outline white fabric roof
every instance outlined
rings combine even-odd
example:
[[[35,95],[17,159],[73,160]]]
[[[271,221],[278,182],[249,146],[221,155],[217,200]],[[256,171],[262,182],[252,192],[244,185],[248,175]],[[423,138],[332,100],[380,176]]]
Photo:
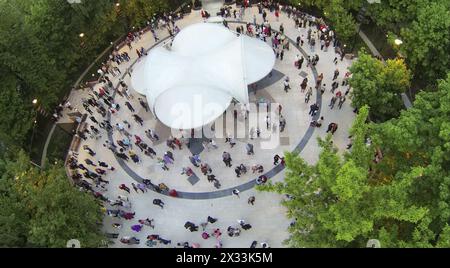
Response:
[[[197,128],[212,122],[226,110],[233,97],[242,103],[248,103],[248,85],[265,77],[272,69],[275,63],[275,56],[271,47],[262,41],[243,35],[238,36],[222,25],[210,23],[200,23],[188,26],[177,34],[173,41],[171,50],[161,47],[155,48],[135,66],[131,79],[132,86],[138,93],[146,95],[150,108],[160,121],[171,128],[180,129],[186,129]]]

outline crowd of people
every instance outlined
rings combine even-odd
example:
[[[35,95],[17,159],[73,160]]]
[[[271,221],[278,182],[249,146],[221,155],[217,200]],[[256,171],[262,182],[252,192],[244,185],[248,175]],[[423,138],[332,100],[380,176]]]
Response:
[[[145,136],[140,136],[136,133],[132,133],[131,129],[145,127],[145,121],[137,111],[140,105],[149,114],[149,108],[144,99],[132,93],[129,86],[120,78],[116,87],[112,80],[125,74],[131,75],[132,70],[127,67],[132,59],[129,54],[134,48],[139,59],[146,55],[146,50],[137,44],[142,38],[144,30],[129,32],[124,43],[129,52],[117,47],[98,71],[100,77],[97,87],[91,87],[87,98],[82,98],[81,103],[87,116],[86,121],[88,126],[77,134],[86,142],[91,139],[104,140],[103,147],[123,161],[137,164],[152,161],[164,171],[168,171],[175,163],[174,150],[188,150],[192,136],[183,131],[178,137],[170,136],[165,142],[167,149],[159,153],[154,146],[160,143],[161,138],[155,129],[145,129]],[[84,144],[81,149],[89,156],[81,159],[78,152],[71,151],[68,163],[73,181],[83,190],[89,192],[103,205],[105,214],[118,220],[111,225],[116,230],[121,229],[122,225],[119,220],[137,221],[130,230],[133,234],[155,229],[155,220],[148,218],[136,220],[132,202],[128,197],[132,194],[148,194],[150,189],[168,194],[171,189],[164,184],[155,185],[148,179],[128,185],[122,182],[118,188],[123,193],[113,198],[107,194],[108,177],[114,176],[115,169],[111,164],[107,163],[88,145]],[[297,36],[296,47],[303,47],[306,42],[314,53],[316,42],[325,53],[329,46],[338,47],[339,43],[331,30],[318,20],[292,7],[287,6],[282,8],[273,1],[264,1],[257,6],[264,23],[257,25],[255,16],[253,24],[247,22],[246,29],[240,28],[238,33],[257,37],[266,42],[271,41],[274,52],[278,60],[284,60],[284,51],[290,49],[290,43],[284,32],[284,27],[281,23],[277,32],[273,30],[267,18],[269,12],[273,13],[277,21],[283,10],[294,22],[296,27],[308,28],[307,37]],[[198,172],[202,173],[205,179],[219,189],[221,184],[210,164],[201,158],[199,154],[193,154],[188,157],[192,166],[184,166],[179,172],[189,177]],[[349,72],[345,72],[342,82],[338,82],[340,72],[337,68],[332,76],[330,110],[336,105],[340,110],[350,89],[348,85]],[[158,21],[152,20],[148,24],[155,41],[160,40],[155,31],[164,27],[168,30],[169,35],[173,37],[178,31],[173,14],[167,14]],[[268,180],[262,164],[248,166],[244,163],[234,164],[234,171],[239,178],[250,170],[257,175],[256,184],[265,184]],[[201,239],[216,238],[216,248],[222,247],[222,233],[220,228],[205,228],[218,220],[209,215],[206,222],[199,223],[202,228]],[[296,55],[293,68],[302,69],[316,66],[319,60],[319,55],[315,53],[306,58]],[[238,225],[231,225],[225,230],[229,237],[238,237],[242,230],[249,230],[253,227],[243,220],[238,220]],[[147,235],[146,245],[152,247],[161,245],[171,245],[173,241],[163,238],[157,234]],[[238,9],[222,8],[219,15],[226,17],[242,18],[247,7]],[[311,82],[305,77],[300,85],[300,92],[305,94],[305,102],[308,103],[313,93]],[[280,104],[277,111],[281,121],[272,126],[270,117],[266,119],[267,127],[280,127],[280,131],[284,130],[286,124]],[[117,239],[122,243],[129,245],[142,243],[134,234]],[[317,93],[324,94],[326,85],[322,83],[324,74],[320,73],[314,84]],[[204,149],[208,151],[220,149],[213,138],[202,143]],[[221,155],[225,167],[233,167],[231,154],[226,149]],[[313,103],[310,107],[309,114],[314,118],[320,110],[319,103]],[[188,220],[184,226],[191,232],[198,231],[199,226]],[[252,143],[246,142],[245,151],[249,157],[255,154]],[[324,117],[311,121],[311,127],[321,127],[324,123]],[[276,154],[273,159],[273,165],[284,165],[284,158]],[[337,123],[330,122],[326,132],[336,133],[338,127]],[[185,247],[200,247],[199,243],[181,242],[176,246]],[[130,113],[135,122],[119,119],[119,114]],[[260,128],[250,130],[250,139],[259,138]],[[152,204],[164,209],[165,204],[163,200],[155,198]],[[284,90],[288,93],[290,89],[289,76],[283,80]],[[237,141],[229,135],[226,140],[232,149]],[[255,196],[250,196],[246,202],[253,207],[256,200]],[[239,191],[236,187],[231,193],[239,198]],[[348,86],[344,94],[339,90],[339,86]],[[209,17],[208,13],[202,10],[202,17]],[[250,247],[256,247],[258,241],[253,241]],[[267,242],[262,242],[260,247],[268,247]],[[127,110],[124,111],[119,103],[123,103]],[[112,233],[112,237],[118,238],[116,233]],[[338,63],[337,56],[332,63]],[[115,137],[111,141],[108,136]]]

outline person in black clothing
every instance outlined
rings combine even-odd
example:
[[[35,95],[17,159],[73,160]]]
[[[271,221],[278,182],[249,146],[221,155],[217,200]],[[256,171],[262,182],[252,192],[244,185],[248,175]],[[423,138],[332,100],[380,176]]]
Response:
[[[162,200],[158,199],[154,199],[153,202],[153,204],[159,206],[163,209],[164,208],[163,205],[164,207],[164,202]]]
[[[139,116],[137,114],[133,114],[134,120],[140,124],[142,127],[143,125],[143,119]]]
[[[93,161],[89,159],[85,159],[85,163],[89,165],[96,166],[93,162]]]
[[[131,104],[131,102],[130,104],[127,100],[125,103],[125,104],[130,111],[134,113],[135,111],[135,110]]]
[[[217,219],[210,216],[208,216],[207,219],[208,222],[212,224],[216,222],[217,220]]]
[[[314,116],[319,109],[319,106],[315,103],[310,106],[310,110],[309,115]]]
[[[139,102],[141,105],[146,111],[147,112],[148,112],[148,108],[149,110],[147,103],[146,103],[140,98],[138,98]]]

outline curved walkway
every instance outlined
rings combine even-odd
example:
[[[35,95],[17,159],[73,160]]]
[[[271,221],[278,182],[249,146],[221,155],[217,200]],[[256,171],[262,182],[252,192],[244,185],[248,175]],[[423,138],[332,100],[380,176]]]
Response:
[[[255,179],[237,186],[221,190],[209,192],[189,192],[177,191],[178,195],[177,198],[194,199],[207,199],[220,198],[229,195],[233,195],[232,190],[237,189],[241,192],[251,189],[256,185],[256,177]],[[296,153],[300,153],[305,147],[312,136],[315,128],[310,126],[294,150]],[[124,169],[128,175],[136,181],[142,183],[144,179],[130,168],[125,161],[115,156],[118,163]],[[285,167],[281,165],[277,165],[269,171],[264,174],[269,180],[283,170]],[[319,104],[320,109],[313,119],[316,120],[320,117],[320,113],[322,105],[322,94],[316,94],[316,103]],[[308,55],[301,47],[296,46],[296,42],[290,38],[287,37],[292,46],[296,47],[307,59]],[[156,191],[154,185],[150,185],[148,188],[157,193],[170,196],[167,191],[160,192]],[[166,37],[150,47],[147,52],[170,38]],[[311,66],[315,82],[317,79],[317,71],[315,67]],[[228,23],[241,24],[245,25],[248,22],[232,21],[228,21]],[[114,142],[111,131],[108,135],[110,142]],[[137,61],[136,59],[131,65],[130,68],[134,66]],[[108,120],[111,120],[111,114],[108,112]],[[126,73],[122,75],[122,80],[127,75]],[[273,30],[274,33],[278,33],[278,31]],[[116,94],[114,91],[113,98]],[[118,87],[116,86],[116,92]]]
[[[208,215],[219,219],[215,224],[207,226],[206,231],[211,233],[214,228],[220,228],[224,234],[228,226],[237,226],[236,219],[243,219],[254,227],[250,231],[243,231],[239,237],[228,237],[225,233],[221,239],[224,247],[249,247],[252,241],[268,242],[271,247],[284,247],[283,240],[289,237],[287,229],[291,220],[286,215],[286,209],[280,204],[285,196],[274,193],[255,191],[255,178],[249,174],[236,178],[232,169],[224,166],[217,151],[202,151],[201,158],[207,162],[221,181],[224,190],[216,190],[203,176],[197,184],[191,185],[177,169],[190,164],[186,157],[192,153],[186,149],[173,151],[176,165],[170,167],[171,171],[162,171],[160,167],[154,168],[155,159],[148,158],[140,152],[135,152],[143,159],[141,163],[122,163],[102,144],[107,140],[115,140],[124,138],[114,130],[112,136],[100,129],[103,136],[97,139],[91,138],[82,142],[81,147],[86,144],[98,154],[90,157],[85,150],[80,150],[78,157],[81,164],[86,157],[94,161],[100,160],[116,167],[115,171],[107,171],[103,178],[109,181],[104,189],[94,188],[110,200],[115,200],[119,194],[130,199],[131,207],[117,207],[104,204],[107,209],[119,209],[136,213],[133,220],[127,221],[107,216],[104,217],[103,226],[105,232],[118,233],[119,237],[128,236],[135,236],[142,240],[140,245],[124,245],[115,240],[116,244],[110,247],[147,247],[144,243],[148,234],[157,234],[166,239],[173,240],[171,245],[157,245],[157,247],[173,247],[179,242],[199,243],[203,247],[215,247],[217,241],[213,239],[204,240],[201,236],[201,232],[190,232],[182,228],[185,222],[190,221],[199,225]],[[269,83],[265,80],[258,87],[266,87],[249,94],[253,103],[263,97],[281,104],[288,125],[282,134],[280,146],[273,150],[263,150],[257,145],[261,140],[254,138],[256,155],[248,157],[245,153],[245,141],[237,140],[237,145],[232,149],[221,139],[216,140],[220,150],[225,148],[232,154],[233,164],[245,163],[246,165],[261,164],[269,171],[265,172],[274,182],[283,181],[285,172],[283,165],[273,166],[272,158],[275,153],[280,155],[285,151],[296,151],[309,163],[314,164],[320,152],[316,138],[325,136],[326,126],[329,122],[338,122],[339,128],[332,139],[340,151],[344,151],[348,140],[348,130],[354,117],[348,99],[341,110],[327,107],[332,94],[327,90],[323,95],[313,92],[312,101],[308,104],[304,103],[304,93],[300,92],[298,85],[306,75],[311,86],[318,73],[324,73],[324,83],[330,86],[334,70],[339,67],[340,72],[339,83],[351,61],[345,59],[336,65],[332,63],[335,54],[331,47],[328,52],[322,51],[317,45],[314,52],[305,44],[300,50],[294,47],[292,39],[300,35],[305,35],[307,28],[295,29],[292,21],[284,13],[277,22],[273,13],[268,12],[268,19],[274,29],[278,29],[280,23],[284,23],[285,35],[290,38],[291,50],[286,52],[284,61],[277,60],[273,76]],[[150,190],[145,193],[132,191],[128,193],[119,189],[120,183],[129,186],[143,178],[150,178],[154,183],[165,182],[171,188],[182,190],[181,198],[173,198]],[[119,67],[123,75],[137,57],[134,49],[142,47],[150,49],[156,45],[150,33],[146,33],[142,39],[133,43],[133,49],[124,46],[120,51],[129,53],[132,61],[123,63]],[[129,120],[131,124],[130,133],[139,135],[144,138],[144,128],[130,120],[131,114],[123,104],[127,99],[116,96],[116,100],[123,108],[117,113],[111,116],[112,125],[123,120]],[[163,137],[165,130],[152,115],[141,108],[136,98],[129,100],[136,109],[136,113],[144,118],[144,127],[154,129]],[[325,117],[324,127],[315,129],[308,126],[311,118],[308,114],[309,106],[314,99],[321,103],[320,115]],[[318,53],[321,59],[314,70],[305,67],[306,61],[301,69],[294,68],[293,63],[296,54],[307,56]],[[70,101],[74,107],[84,112],[81,102],[92,94],[91,89],[72,91]],[[155,229],[144,227],[144,231],[137,233],[131,230],[131,226],[138,223],[137,219],[154,218]],[[194,11],[176,24],[182,29],[190,24],[201,22],[199,11]],[[258,24],[262,21],[257,9],[253,7],[245,12],[244,21],[252,21],[255,13]],[[277,80],[285,75],[289,75],[292,89],[287,94],[283,90],[282,80]],[[168,148],[162,140],[152,146],[160,157]],[[163,209],[152,204],[154,198],[161,199],[165,204]],[[229,195],[235,184],[241,192],[239,197]],[[166,29],[160,29],[156,32],[162,38],[168,35]],[[257,197],[254,205],[247,204],[247,199],[252,196]],[[110,77],[112,82],[117,86],[120,76]],[[111,228],[112,223],[121,223],[122,229]],[[129,85],[129,76],[125,75],[124,81]],[[230,27],[240,25],[230,21]],[[94,117],[104,119],[94,111]],[[101,85],[96,85],[93,90],[97,90]],[[90,125],[96,124],[87,119]],[[233,112],[231,107],[227,112]],[[198,168],[192,170],[199,172]],[[345,88],[339,88],[344,92]]]

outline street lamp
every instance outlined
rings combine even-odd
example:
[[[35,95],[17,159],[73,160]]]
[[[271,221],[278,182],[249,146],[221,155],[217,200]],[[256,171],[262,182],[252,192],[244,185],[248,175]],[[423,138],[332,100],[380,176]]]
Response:
[[[36,98],[32,100],[32,102],[34,105],[37,104],[38,100]]]
[[[396,45],[400,45],[404,42],[403,41],[399,39],[395,39],[394,42]]]
[[[82,38],[86,35],[84,33],[80,33],[79,36],[81,38]]]
[[[116,3],[116,6],[119,7],[120,5],[120,3]]]

